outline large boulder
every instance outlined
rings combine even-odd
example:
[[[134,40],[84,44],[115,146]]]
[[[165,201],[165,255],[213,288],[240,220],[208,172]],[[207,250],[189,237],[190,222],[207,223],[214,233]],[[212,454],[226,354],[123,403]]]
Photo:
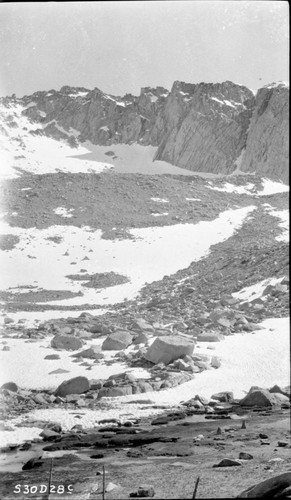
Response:
[[[54,349],[72,350],[76,350],[80,349],[83,345],[83,342],[79,339],[71,335],[57,335],[59,334],[55,335],[51,341],[51,347],[56,348]]]
[[[8,383],[4,383],[1,387],[0,390],[4,389],[8,390],[12,392],[17,392],[18,390],[18,385],[13,382],[6,382]]]
[[[63,397],[68,395],[71,394],[81,394],[87,392],[90,388],[89,382],[87,378],[82,376],[80,376],[68,380],[63,382],[60,385],[56,390],[55,392],[55,396]]]
[[[239,402],[240,406],[248,406],[252,407],[253,406],[264,407],[281,406],[285,401],[289,401],[287,397],[281,394],[271,393],[265,389],[260,389],[256,390],[252,390]],[[283,402],[282,397],[285,397],[284,401]]]
[[[112,333],[105,339],[102,345],[102,350],[121,350],[127,348],[132,342],[132,335],[127,331],[120,330]]]
[[[277,476],[267,479],[254,486],[252,486],[237,496],[237,498],[282,498],[290,498],[291,476],[291,472],[289,471],[281,474]],[[288,487],[288,493],[285,494],[285,489],[286,491]]]
[[[273,387],[269,389],[270,394],[271,393],[282,394],[286,396],[290,399],[290,386],[288,386],[281,388],[280,386],[276,385],[273,386]]]
[[[144,355],[145,359],[155,364],[162,362],[166,365],[177,359],[182,358],[186,355],[190,355],[193,353],[195,344],[191,342],[183,337],[179,336],[164,336],[162,337],[157,337],[153,343]]]

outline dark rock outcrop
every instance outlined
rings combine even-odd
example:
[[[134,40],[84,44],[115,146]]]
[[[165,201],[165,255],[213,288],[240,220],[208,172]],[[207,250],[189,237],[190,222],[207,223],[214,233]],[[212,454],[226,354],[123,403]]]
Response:
[[[256,172],[261,175],[281,180],[288,183],[289,175],[289,88],[282,84],[274,84],[261,89],[257,92],[255,109],[251,121],[246,143],[246,149],[242,159],[241,170],[248,172]]]

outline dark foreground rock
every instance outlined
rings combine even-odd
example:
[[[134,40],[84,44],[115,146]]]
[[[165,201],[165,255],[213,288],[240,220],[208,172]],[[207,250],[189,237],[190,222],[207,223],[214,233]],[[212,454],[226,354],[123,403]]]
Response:
[[[274,477],[273,477],[247,489],[237,496],[237,498],[258,498],[281,499],[286,499],[291,497],[291,472],[287,472]]]

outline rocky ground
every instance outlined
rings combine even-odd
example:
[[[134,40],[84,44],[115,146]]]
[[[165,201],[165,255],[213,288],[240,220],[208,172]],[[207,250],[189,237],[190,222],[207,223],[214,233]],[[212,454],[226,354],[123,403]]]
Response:
[[[66,494],[53,495],[49,498],[99,498],[103,488],[102,479],[103,465],[106,473],[106,499],[120,499],[135,496],[154,496],[158,498],[192,498],[196,480],[200,478],[197,494],[197,498],[234,498],[251,486],[278,475],[290,471],[290,444],[289,413],[285,410],[274,412],[265,409],[223,420],[196,422],[184,412],[176,413],[174,421],[167,425],[152,425],[146,421],[137,422],[129,421],[122,425],[118,422],[104,422],[93,434],[91,430],[84,431],[77,426],[69,433],[62,433],[56,423],[43,431],[43,439],[47,443],[32,443],[30,450],[34,450],[35,458],[27,463],[23,470],[16,473],[2,473],[1,498],[16,498],[17,486],[24,496],[25,485],[31,488],[35,485],[47,485],[52,459],[43,457],[44,450],[66,450],[62,456],[53,457],[52,485],[57,488],[61,486]],[[25,454],[30,445],[18,447],[18,457]],[[47,498],[35,494],[26,494],[26,498]],[[15,456],[15,446],[7,452]],[[142,494],[136,494],[141,487],[145,490]],[[78,450],[77,456],[72,450]],[[68,493],[70,487],[73,494]]]
[[[277,218],[267,212],[266,203],[278,211],[288,209],[288,192],[265,196],[256,196],[218,191],[210,188],[212,184],[197,176],[147,176],[139,174],[116,174],[109,172],[98,174],[67,174],[61,173],[36,176],[28,174],[3,182],[2,189],[1,206],[7,223],[12,227],[44,229],[54,225],[82,227],[89,226],[92,230],[101,229],[103,239],[122,240],[133,237],[129,229],[172,225],[182,223],[196,224],[201,221],[210,221],[218,217],[222,211],[253,205],[256,209],[240,230],[227,240],[213,247],[213,251],[201,261],[195,262],[188,269],[179,271],[176,275],[166,278],[157,285],[153,284],[145,287],[141,294],[142,298],[160,293],[160,300],[165,301],[165,296],[158,291],[165,289],[168,296],[174,291],[175,300],[195,281],[195,291],[191,298],[192,306],[195,295],[199,294],[198,301],[202,305],[204,296],[217,298],[217,294],[232,293],[247,285],[268,277],[271,264],[275,275],[284,275],[287,264],[287,244],[276,242],[275,238],[281,234]],[[45,301],[66,299],[78,295],[66,290],[35,290],[19,293],[15,290],[1,292],[7,311],[28,310],[70,310],[71,306],[46,306]],[[67,277],[84,281],[83,286],[97,288],[117,285],[128,279],[109,272],[105,276],[87,275],[85,260],[81,272]],[[236,187],[242,187],[249,183],[253,185],[254,192],[262,190],[262,179],[254,176],[232,177],[232,184]],[[20,241],[14,234],[2,234],[0,240],[1,249],[8,252]],[[223,187],[227,179],[215,179],[213,186],[219,188]],[[98,305],[93,306],[83,303],[78,309],[99,309]],[[57,246],[63,239],[59,237],[49,237]],[[175,281],[185,279],[178,291]],[[66,214],[59,212],[60,207],[65,209]],[[133,306],[141,302],[139,298]],[[197,279],[200,283],[197,289]],[[219,277],[219,291],[217,286]]]
[[[189,176],[126,174],[119,174],[109,171],[98,174],[77,174],[59,173],[40,175],[25,174],[18,178],[6,180],[3,184],[1,200],[1,204],[6,213],[5,220],[12,226],[43,229],[52,225],[73,225],[79,228],[83,225],[104,230],[106,238],[123,238],[127,229],[138,227],[164,226],[183,222],[196,223],[202,220],[211,220],[218,216],[220,212],[236,205],[247,206],[251,198],[247,195],[240,195],[212,190],[205,187],[205,180],[197,176]],[[243,176],[243,181],[235,180],[235,184],[240,185],[249,181],[261,189],[261,178],[252,176]],[[65,206],[69,216],[65,217],[54,212],[58,207]],[[167,213],[161,217],[152,215]],[[222,180],[217,182],[218,187],[222,184]],[[188,199],[192,197],[198,201]]]
[[[75,296],[67,290],[2,291],[0,299],[6,302],[1,344],[3,351],[9,351],[9,339],[19,338],[32,343],[49,337],[56,356],[61,356],[61,351],[71,349],[76,362],[88,369],[88,377],[80,377],[51,390],[32,390],[9,384],[1,387],[2,429],[7,429],[10,419],[36,409],[59,408],[77,412],[107,408],[103,398],[138,394],[171,388],[190,380],[204,370],[220,368],[220,360],[215,355],[204,356],[192,348],[196,342],[221,342],[226,337],[240,333],[248,335],[259,329],[262,321],[269,317],[284,318],[289,315],[289,244],[275,239],[282,233],[277,218],[266,211],[264,204],[268,203],[276,210],[287,209],[288,195],[284,193],[261,197],[211,190],[200,177],[122,175],[109,172],[97,175],[69,174],[26,175],[4,182],[3,205],[6,211],[5,220],[12,226],[43,229],[52,225],[86,225],[103,230],[103,238],[112,239],[132,237],[128,230],[135,227],[165,226],[180,223],[196,223],[202,220],[213,220],[224,210],[253,205],[257,208],[232,237],[212,247],[209,254],[177,273],[145,286],[135,300],[110,306],[110,311],[100,316],[93,316],[98,306],[52,306],[42,302]],[[155,498],[192,498],[196,479],[200,477],[197,498],[232,498],[254,484],[290,470],[290,434],[288,428],[289,388],[276,388],[271,391],[251,388],[248,404],[234,399],[232,394],[214,395],[209,401],[199,395],[171,410],[148,402],[162,413],[157,417],[115,422],[105,422],[93,429],[83,429],[78,425],[68,433],[57,423],[47,426],[47,422],[38,423],[44,430],[43,436],[22,446],[11,444],[0,452],[12,460],[23,460],[27,451],[32,452],[36,460],[23,470],[2,473],[1,497],[6,498],[21,498],[15,488],[19,483],[26,498],[37,498],[35,492],[27,496],[23,489],[24,485],[47,484],[51,462],[49,452],[69,450],[67,454],[53,458],[53,483],[73,487],[73,495],[61,494],[62,498],[98,498],[102,490],[102,465],[106,469],[107,498],[128,498],[144,485],[145,491],[135,496],[152,496],[154,490]],[[93,365],[103,360],[105,351],[110,348],[118,350],[116,358],[106,362],[125,361],[128,367],[146,368],[151,376],[147,379],[137,379],[125,373],[105,379],[91,380],[89,375]],[[17,311],[41,311],[68,310],[68,318],[44,321],[34,328],[25,328],[22,322],[15,323],[8,314]],[[87,274],[84,263],[83,272],[70,275],[71,280],[82,279],[84,286],[97,288],[125,283],[127,278],[117,273]],[[277,279],[276,284],[264,286],[260,297],[244,301],[234,297],[234,293],[271,277]],[[233,184],[240,187],[249,181],[261,188],[261,179],[251,176],[234,178]],[[8,252],[18,241],[8,234],[1,239],[1,249]],[[161,344],[167,342],[171,353],[180,349],[170,360],[152,357],[165,351]],[[84,342],[106,337],[100,349],[84,349]],[[55,212],[61,205],[74,216],[65,218]],[[166,340],[173,335],[181,340],[177,348]],[[69,309],[80,310],[79,317],[69,317]],[[225,179],[215,181],[216,187],[223,187]],[[129,346],[133,348],[128,354],[123,351]],[[81,312],[85,309],[92,309],[91,314]],[[168,213],[159,217],[152,216],[158,213]],[[245,419],[247,428],[241,428]],[[224,459],[231,459],[217,466]]]

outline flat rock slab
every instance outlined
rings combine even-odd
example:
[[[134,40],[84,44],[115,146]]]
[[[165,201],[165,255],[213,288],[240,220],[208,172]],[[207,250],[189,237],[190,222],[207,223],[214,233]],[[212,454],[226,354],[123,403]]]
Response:
[[[113,333],[108,336],[104,341],[102,345],[102,350],[122,350],[127,348],[132,342],[133,337],[132,336],[129,332],[124,330],[125,331],[121,330]]]

